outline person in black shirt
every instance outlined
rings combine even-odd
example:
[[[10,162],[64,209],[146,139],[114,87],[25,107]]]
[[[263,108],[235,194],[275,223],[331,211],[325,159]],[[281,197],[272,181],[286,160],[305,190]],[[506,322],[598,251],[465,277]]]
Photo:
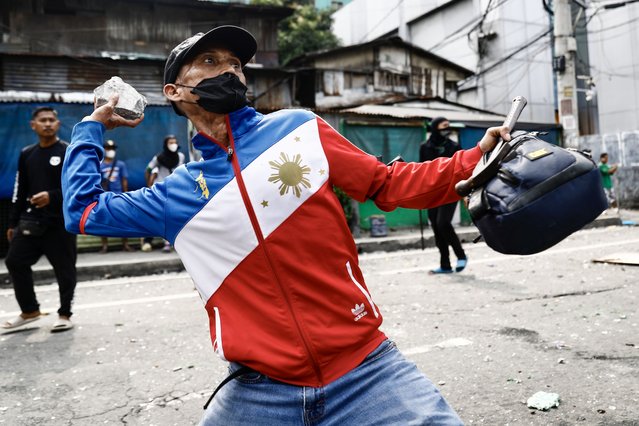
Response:
[[[76,236],[65,231],[62,209],[61,177],[62,165],[68,144],[60,140],[57,135],[60,124],[56,111],[49,107],[41,107],[34,110],[30,124],[40,141],[24,148],[20,153],[7,235],[10,244],[5,263],[12,279],[16,298],[22,312],[14,319],[3,323],[1,327],[7,329],[18,327],[40,318],[41,314],[35,292],[31,266],[44,254],[52,265],[58,282],[60,299],[59,317],[51,331],[56,332],[70,329],[73,325],[70,320],[72,314],[71,308],[76,282]]]
[[[451,223],[457,203],[450,203],[434,208],[428,209],[428,217],[434,232],[435,241],[440,253],[440,267],[429,271],[433,274],[448,273],[453,273],[448,246],[452,248],[458,260],[454,271],[461,272],[467,264],[467,257]],[[440,157],[452,157],[455,152],[461,149],[459,145],[448,137],[451,132],[448,119],[441,117],[436,117],[430,122],[431,135],[427,141],[420,146],[420,161],[430,161]]]

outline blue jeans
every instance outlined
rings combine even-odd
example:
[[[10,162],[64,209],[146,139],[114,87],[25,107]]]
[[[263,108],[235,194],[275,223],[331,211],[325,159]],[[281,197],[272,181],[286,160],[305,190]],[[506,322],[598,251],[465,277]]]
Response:
[[[338,426],[351,425],[463,425],[462,421],[431,382],[419,371],[413,363],[404,358],[392,341],[386,340],[367,357],[358,367],[326,386],[319,388],[294,386],[273,380],[257,372],[245,374],[230,382],[218,392],[206,411],[201,421],[200,426],[221,425],[305,425]],[[232,363],[230,369],[235,370],[240,366]]]

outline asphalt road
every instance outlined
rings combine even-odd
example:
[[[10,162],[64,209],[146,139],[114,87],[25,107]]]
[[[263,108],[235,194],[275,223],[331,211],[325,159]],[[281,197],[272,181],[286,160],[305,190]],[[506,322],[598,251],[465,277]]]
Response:
[[[429,276],[426,271],[438,263],[435,249],[362,255],[361,262],[369,288],[385,319],[382,328],[439,388],[467,424],[512,425],[639,425],[639,267],[592,263],[593,258],[620,252],[639,252],[639,227],[613,227],[581,231],[545,253],[526,257],[500,255],[482,244],[466,245],[470,265],[463,273],[444,276]],[[109,424],[154,425],[195,425],[202,414],[201,407],[219,381],[226,375],[226,366],[212,351],[205,312],[187,274],[180,273],[79,283],[74,310],[75,330],[59,334],[49,333],[57,307],[57,286],[49,285],[37,287],[41,305],[52,314],[18,332],[0,334],[0,425],[86,425]],[[545,412],[527,408],[525,401],[537,391],[559,393],[560,406]],[[0,290],[0,321],[16,315],[17,308],[11,289]]]

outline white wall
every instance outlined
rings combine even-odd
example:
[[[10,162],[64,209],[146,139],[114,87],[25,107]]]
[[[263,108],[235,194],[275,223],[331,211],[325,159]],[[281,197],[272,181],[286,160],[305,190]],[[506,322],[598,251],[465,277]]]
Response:
[[[449,2],[449,0],[355,0],[340,9],[332,15],[334,20],[333,31],[342,41],[344,45],[358,44],[373,40],[398,28],[401,16],[407,22],[429,11],[438,6]]]
[[[481,75],[479,86],[479,98],[483,108],[493,111],[505,113],[509,110],[513,96],[522,95],[528,99],[528,105],[522,115],[521,120],[540,122],[555,122],[555,100],[553,79],[551,39],[549,34],[510,58],[501,62],[499,66]],[[488,44],[487,54],[478,68],[479,71],[486,69],[550,29],[549,18],[540,1],[510,0],[489,14],[484,25],[484,31],[494,31],[498,36]],[[482,1],[482,11],[486,6],[486,1]]]
[[[471,70],[476,70],[478,58],[477,52],[473,49],[466,36],[467,30],[456,31],[461,28],[465,28],[479,16],[479,8],[475,0],[467,0],[455,4],[444,9],[440,12],[425,18],[411,25],[410,32],[413,44],[449,60]]]
[[[600,133],[611,133],[635,129],[639,128],[639,4],[635,3],[612,10],[601,10],[590,22],[588,26],[589,36],[589,51],[591,70],[591,74],[594,78],[599,112]]]

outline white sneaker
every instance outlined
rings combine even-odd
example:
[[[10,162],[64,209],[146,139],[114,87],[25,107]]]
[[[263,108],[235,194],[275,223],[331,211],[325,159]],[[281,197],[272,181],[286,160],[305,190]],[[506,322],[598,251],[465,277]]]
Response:
[[[142,245],[141,250],[144,252],[148,252],[152,251],[152,247],[150,243],[146,242]]]

